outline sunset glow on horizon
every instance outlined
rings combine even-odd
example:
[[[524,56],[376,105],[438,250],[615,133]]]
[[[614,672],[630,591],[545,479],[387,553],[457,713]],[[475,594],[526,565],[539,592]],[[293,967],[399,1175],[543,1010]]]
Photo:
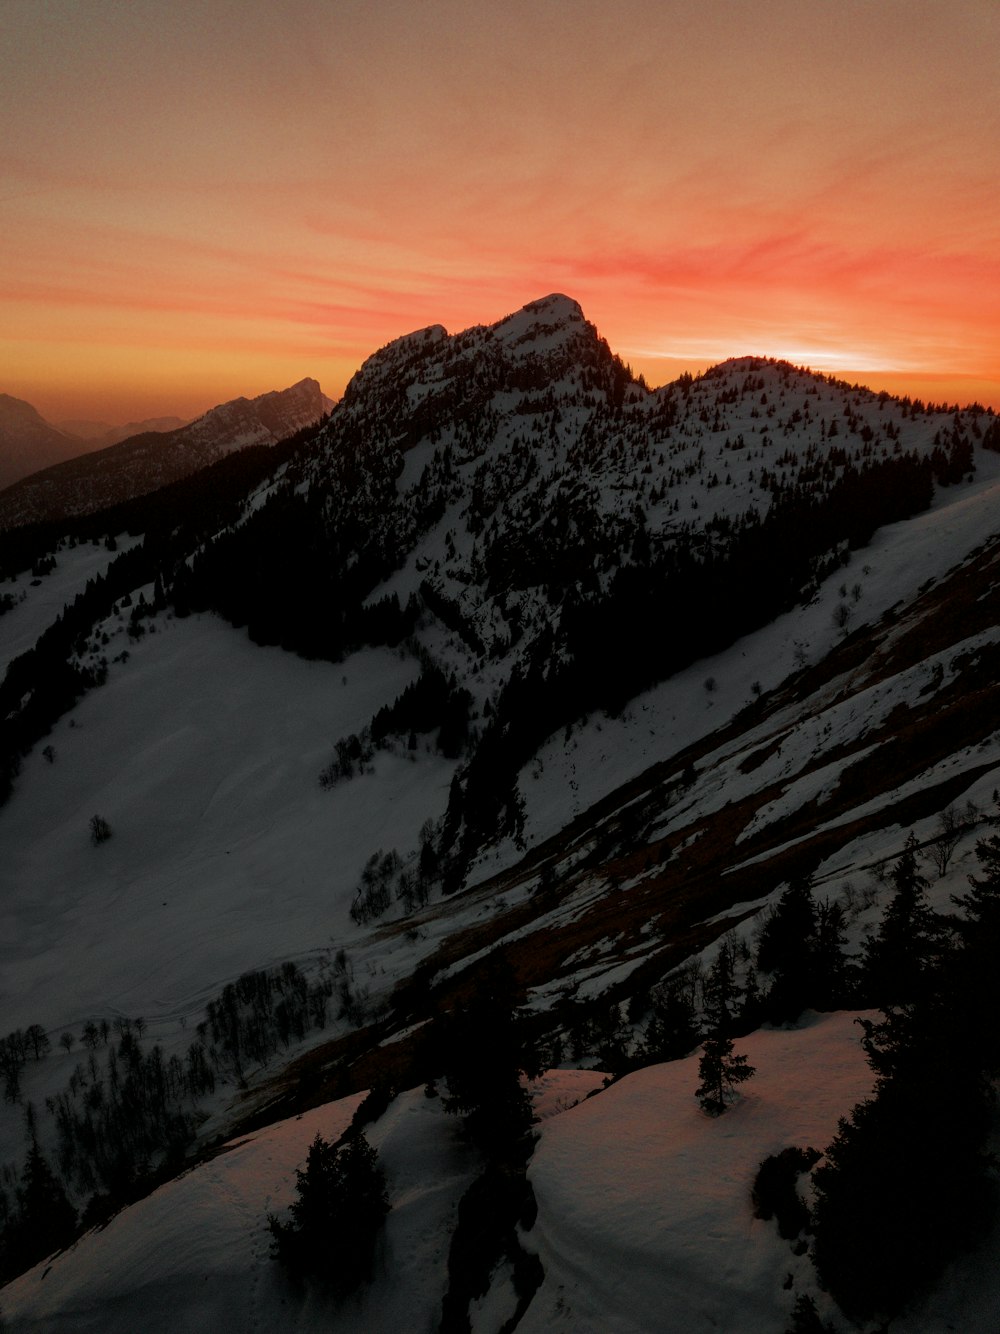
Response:
[[[768,355],[929,401],[1000,403],[1000,5],[993,0],[859,0],[624,4],[561,0],[491,9],[463,2],[192,0],[123,6],[110,0],[7,0],[0,200],[0,391],[31,401],[49,420],[192,416],[227,398],[261,393],[313,375],[334,398],[366,355],[397,336],[435,322],[453,331],[494,320],[553,290],[573,296],[610,345],[653,385],[733,356]]]

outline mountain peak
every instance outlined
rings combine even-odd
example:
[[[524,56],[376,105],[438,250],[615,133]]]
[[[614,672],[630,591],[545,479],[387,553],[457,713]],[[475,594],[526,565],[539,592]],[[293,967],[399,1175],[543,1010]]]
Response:
[[[540,339],[550,338],[559,341],[552,336],[581,333],[590,328],[579,303],[563,294],[555,293],[529,303],[493,326],[494,335],[507,345],[514,346],[524,342],[538,343]]]
[[[0,488],[8,486],[27,474],[79,453],[80,441],[46,421],[32,404],[5,393],[0,393]]]
[[[554,320],[574,319],[583,320],[584,316],[582,308],[577,301],[561,293],[551,293],[543,298],[527,303],[523,309],[535,315],[544,316]]]

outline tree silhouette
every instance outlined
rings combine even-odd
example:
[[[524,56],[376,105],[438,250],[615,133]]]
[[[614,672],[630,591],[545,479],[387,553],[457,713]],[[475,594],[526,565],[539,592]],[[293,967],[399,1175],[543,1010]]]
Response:
[[[734,1054],[732,1039],[719,1033],[705,1039],[699,1065],[700,1084],[695,1093],[703,1109],[711,1116],[720,1116],[735,1098],[737,1087],[755,1074],[755,1068],[749,1065],[747,1055]]]
[[[371,1277],[376,1241],[389,1207],[384,1175],[375,1152],[363,1134],[354,1136],[339,1148],[317,1134],[309,1149],[305,1171],[297,1169],[297,1199],[290,1205],[291,1221],[284,1223],[271,1214],[268,1221],[273,1241],[272,1254],[281,1262],[294,1280],[313,1279],[341,1298]]]
[[[886,908],[876,934],[866,942],[862,963],[863,985],[868,999],[881,1007],[907,1005],[919,998],[926,988],[942,936],[941,924],[927,903],[925,893],[927,883],[917,869],[917,844],[912,832],[892,872],[895,894]]]
[[[5,1227],[2,1236],[0,1277],[4,1280],[22,1272],[54,1252],[70,1245],[76,1234],[77,1216],[62,1186],[54,1175],[33,1138],[16,1194],[17,1206],[15,1214]]]

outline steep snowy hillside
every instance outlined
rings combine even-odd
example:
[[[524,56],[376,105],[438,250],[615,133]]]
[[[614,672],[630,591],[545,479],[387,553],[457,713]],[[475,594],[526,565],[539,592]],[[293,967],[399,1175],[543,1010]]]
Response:
[[[12,1328],[124,1328],[139,1299],[121,1249],[192,1328],[219,1318],[203,1279],[236,1301],[243,1285],[276,1328],[309,1329],[329,1315],[322,1303],[297,1304],[266,1260],[262,1213],[281,1201],[258,1149],[289,1173],[323,1115],[338,1135],[359,1091],[375,1088],[391,1109],[370,1128],[389,1165],[388,1251],[373,1287],[339,1312],[343,1328],[392,1327],[405,1300],[395,1261],[421,1232],[420,1327],[462,1328],[646,1329],[720,1327],[739,1309],[749,1330],[772,1328],[817,1287],[809,1259],[749,1217],[748,1193],[759,1158],[805,1137],[822,1151],[871,1081],[851,1019],[886,1003],[872,945],[912,863],[927,881],[928,975],[970,944],[954,916],[1000,789],[1000,457],[992,413],[900,401],[782,364],[745,357],[652,392],[611,352],[573,300],[552,295],[495,324],[452,336],[433,325],[369,357],[320,431],[275,455],[237,455],[171,492],[98,516],[51,551],[50,530],[10,535],[0,732],[10,794],[0,814],[0,997],[6,1030],[0,1155],[10,1227],[24,1264],[25,1162],[33,1136],[87,1221],[115,1223],[0,1294]],[[502,1160],[494,1259],[447,1262],[451,1236],[498,1185],[432,1098],[388,1093],[439,1081],[450,1099],[476,1063],[461,1019],[492,994],[519,1020],[520,1068],[554,1067],[546,1087],[571,1086],[581,1064],[625,1079],[543,1127],[534,1158],[523,1135]],[[717,1123],[698,1110],[695,1048],[725,1028],[760,1068],[743,1101]],[[176,1212],[189,1210],[220,1238],[212,1257],[138,1254]],[[970,1330],[988,1293],[948,1270],[939,1308]],[[791,946],[766,945],[796,903],[806,979],[793,971]],[[149,1194],[239,1131],[256,1139]],[[911,1303],[909,1331],[944,1328]],[[223,1222],[211,1195],[244,1201]],[[808,1091],[792,1085],[794,1070],[816,1072]],[[501,1030],[482,1045],[503,1064]]]
[[[76,449],[67,461],[29,475],[0,493],[0,528],[84,514],[140,496],[190,474],[239,449],[255,445],[272,445],[319,421],[333,406],[315,380],[306,378],[287,389],[263,394],[252,400],[240,398],[215,407],[191,423],[172,430],[151,430],[85,454]]]

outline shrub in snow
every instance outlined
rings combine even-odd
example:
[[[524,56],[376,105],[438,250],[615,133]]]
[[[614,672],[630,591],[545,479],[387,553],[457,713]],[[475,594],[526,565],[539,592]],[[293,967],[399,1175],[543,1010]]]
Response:
[[[96,846],[110,839],[112,833],[109,823],[102,817],[96,814],[91,817],[90,824],[91,842]]]
[[[296,1171],[297,1198],[290,1207],[291,1221],[283,1222],[269,1214],[268,1223],[273,1239],[272,1253],[294,1280],[313,1279],[341,1298],[371,1278],[375,1248],[389,1206],[384,1174],[377,1160],[377,1154],[363,1135],[356,1135],[338,1148],[317,1135],[309,1149],[305,1171]]]

